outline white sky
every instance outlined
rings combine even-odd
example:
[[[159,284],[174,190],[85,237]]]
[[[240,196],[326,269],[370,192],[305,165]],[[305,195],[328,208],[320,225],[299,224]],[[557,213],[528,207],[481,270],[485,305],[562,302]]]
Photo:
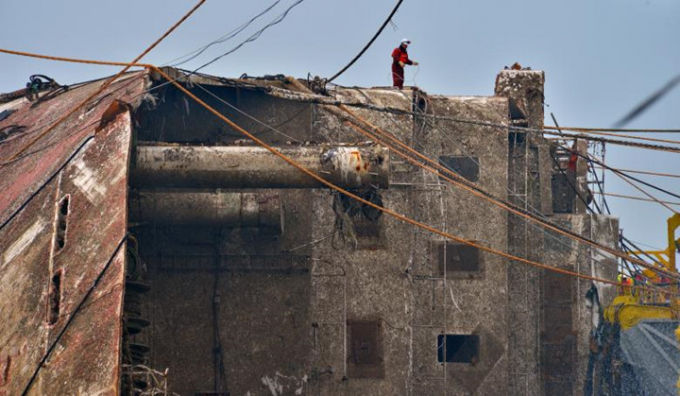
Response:
[[[390,84],[390,52],[404,36],[412,40],[410,56],[421,63],[420,69],[407,69],[407,83],[415,83],[431,94],[466,95],[492,95],[496,71],[515,62],[546,71],[546,125],[552,124],[548,113],[553,112],[562,126],[609,127],[650,94],[680,73],[680,2],[676,0],[487,0],[405,0],[393,21],[397,28],[388,26],[370,50],[336,82],[345,85],[369,86]],[[0,47],[61,56],[120,61],[130,61],[195,4],[191,1],[92,1],[0,0]],[[259,39],[202,71],[211,74],[236,77],[245,72],[251,75],[282,74],[305,77],[310,73],[327,77],[339,70],[364,46],[389,13],[397,0],[305,0],[280,24],[265,32]],[[274,0],[252,0],[244,3],[210,0],[143,61],[159,65],[210,42],[237,27],[271,4]],[[117,68],[57,63],[0,54],[0,93],[22,88],[31,74],[48,74],[61,83],[69,84],[115,73]],[[665,219],[672,213],[656,204],[609,198],[609,204],[630,239],[664,248],[665,244]],[[680,173],[680,154],[607,146],[607,164],[617,167]],[[652,128],[680,128],[680,86],[627,127]],[[214,47],[183,68],[197,67],[240,42],[291,5],[294,0],[285,0],[236,38]],[[611,174],[607,174],[607,192],[634,195],[641,194]],[[680,194],[678,179],[639,176],[666,189]],[[680,140],[677,134],[646,135]],[[676,201],[680,200],[654,192],[661,199]]]

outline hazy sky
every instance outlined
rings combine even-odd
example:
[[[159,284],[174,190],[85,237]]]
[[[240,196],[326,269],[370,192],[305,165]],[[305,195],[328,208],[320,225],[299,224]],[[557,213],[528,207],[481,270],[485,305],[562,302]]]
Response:
[[[414,41],[409,50],[411,57],[422,63],[416,76],[414,68],[407,70],[407,84],[416,84],[431,94],[464,95],[492,95],[496,72],[515,62],[546,71],[546,125],[552,125],[548,114],[552,111],[563,126],[609,127],[650,94],[680,73],[680,1],[674,0],[512,0],[405,0],[396,16],[370,50],[336,82],[345,85],[369,86],[390,84],[390,52],[404,36]],[[0,0],[0,47],[63,56],[129,62],[196,3],[189,1],[74,1]],[[203,71],[211,74],[236,77],[245,72],[251,75],[284,74],[305,77],[310,73],[327,77],[338,71],[365,45],[389,13],[397,0],[305,0],[280,24],[263,33],[261,37]],[[201,9],[142,61],[161,65],[228,33],[271,4],[274,0],[253,0],[246,2],[209,0]],[[115,73],[117,68],[49,62],[0,54],[0,93],[22,88],[31,74],[48,74],[61,83],[69,84]],[[665,219],[672,213],[656,204],[608,198],[610,206],[630,239],[661,247],[665,247]],[[680,154],[607,146],[607,162],[614,167],[680,173]],[[680,86],[628,127],[651,128],[680,128]],[[284,0],[237,37],[210,50],[183,68],[196,67],[227,51],[285,10],[294,0]],[[605,184],[608,192],[632,195],[641,194],[609,173]],[[680,179],[644,177],[647,181],[680,193]],[[652,193],[665,200],[680,201],[659,193]],[[657,137],[680,139],[678,135],[665,134]]]

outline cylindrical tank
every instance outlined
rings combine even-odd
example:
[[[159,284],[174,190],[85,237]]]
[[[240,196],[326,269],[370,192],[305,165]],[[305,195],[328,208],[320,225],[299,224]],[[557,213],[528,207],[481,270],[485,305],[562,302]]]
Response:
[[[262,147],[228,146],[163,146],[143,145],[137,147],[136,160],[131,173],[132,185],[140,189],[151,188],[189,188],[193,189],[242,188],[319,188],[323,185]],[[370,187],[385,188],[389,187],[389,153],[387,149],[378,146],[366,147],[345,147],[302,146],[278,148],[280,152],[329,181],[344,188],[357,189]]]

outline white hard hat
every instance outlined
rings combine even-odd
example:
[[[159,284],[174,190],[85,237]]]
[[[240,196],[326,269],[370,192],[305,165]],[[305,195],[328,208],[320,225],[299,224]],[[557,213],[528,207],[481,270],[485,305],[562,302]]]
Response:
[[[409,44],[412,42],[409,39],[405,38],[401,40],[401,44]]]

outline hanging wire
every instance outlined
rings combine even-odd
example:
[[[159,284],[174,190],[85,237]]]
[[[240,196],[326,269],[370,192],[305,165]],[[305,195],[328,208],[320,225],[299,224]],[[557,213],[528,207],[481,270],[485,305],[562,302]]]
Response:
[[[276,0],[275,2],[246,22],[215,40],[186,54],[164,63],[163,66],[171,64],[176,67],[186,63],[196,58],[206,51],[209,48],[214,45],[225,43],[235,37],[248,27],[259,18],[267,13],[282,1],[280,0]],[[182,60],[182,59],[187,57],[189,58]]]

